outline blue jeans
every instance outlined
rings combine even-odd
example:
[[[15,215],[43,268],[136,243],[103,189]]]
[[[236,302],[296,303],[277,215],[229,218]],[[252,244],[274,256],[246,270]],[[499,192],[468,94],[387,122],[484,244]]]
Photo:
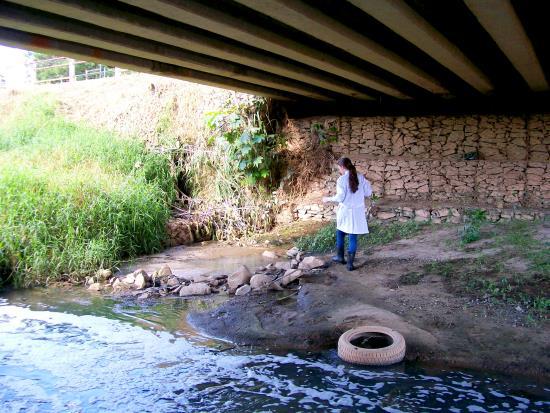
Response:
[[[344,250],[345,236],[349,235],[349,241],[348,252],[352,254],[356,252],[357,248],[357,234],[349,234],[339,230],[337,230],[336,233],[336,242],[337,250]]]

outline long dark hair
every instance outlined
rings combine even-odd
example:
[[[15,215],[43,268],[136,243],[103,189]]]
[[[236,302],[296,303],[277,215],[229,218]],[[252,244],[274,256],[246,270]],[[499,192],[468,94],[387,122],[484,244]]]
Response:
[[[357,172],[355,167],[349,158],[345,157],[338,159],[338,165],[343,167],[347,170],[349,171],[349,185],[352,192],[353,193],[354,193],[358,190],[359,182]]]

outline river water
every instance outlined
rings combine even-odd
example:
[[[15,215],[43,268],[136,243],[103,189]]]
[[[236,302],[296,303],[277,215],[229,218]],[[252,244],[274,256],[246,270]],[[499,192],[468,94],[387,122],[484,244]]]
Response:
[[[430,370],[405,364],[387,368],[363,368],[341,363],[334,350],[318,354],[265,352],[260,349],[236,348],[229,343],[200,336],[185,322],[188,311],[212,305],[202,301],[185,301],[175,298],[165,299],[148,304],[121,301],[90,294],[80,289],[36,289],[2,294],[0,305],[0,411],[5,412],[267,412],[314,411],[341,412],[364,411],[435,411],[448,412],[521,411],[550,412],[550,389],[540,385],[507,381],[496,377],[455,371]]]

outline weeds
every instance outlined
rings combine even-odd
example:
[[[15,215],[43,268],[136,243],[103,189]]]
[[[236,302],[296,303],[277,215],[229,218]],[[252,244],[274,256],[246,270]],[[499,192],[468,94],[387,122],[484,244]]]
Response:
[[[480,229],[482,225],[486,220],[486,215],[485,211],[478,209],[473,209],[475,210],[466,211],[466,218],[467,220],[462,231],[461,242],[463,245],[477,241],[481,238]]]
[[[18,286],[28,286],[71,278],[77,279],[99,267],[111,267],[124,258],[159,250],[166,239],[165,225],[170,213],[170,205],[174,196],[174,183],[166,156],[148,152],[142,143],[135,140],[118,138],[109,133],[99,131],[63,120],[55,115],[55,102],[46,95],[27,101],[0,128],[0,281]]]

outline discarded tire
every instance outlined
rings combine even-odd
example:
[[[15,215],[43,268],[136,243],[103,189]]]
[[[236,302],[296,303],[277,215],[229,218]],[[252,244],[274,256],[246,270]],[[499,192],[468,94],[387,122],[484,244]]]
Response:
[[[378,326],[364,326],[349,330],[340,336],[338,343],[338,356],[343,360],[354,364],[371,365],[376,365],[380,366],[394,364],[402,361],[405,355],[406,347],[404,337],[399,333],[389,328]]]

